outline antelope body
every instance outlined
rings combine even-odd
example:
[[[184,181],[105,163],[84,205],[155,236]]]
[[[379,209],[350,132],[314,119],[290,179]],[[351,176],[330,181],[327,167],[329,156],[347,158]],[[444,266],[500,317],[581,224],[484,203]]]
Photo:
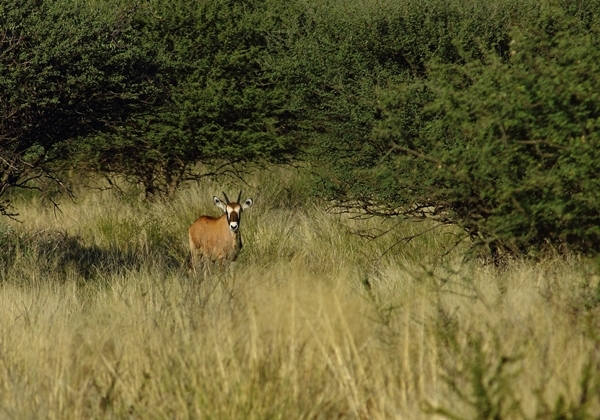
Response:
[[[239,204],[241,194],[241,190],[236,202],[230,202],[224,192],[225,202],[221,201],[217,196],[213,197],[214,204],[225,213],[218,218],[205,215],[198,218],[190,227],[188,231],[189,238],[191,261],[193,268],[200,259],[204,262],[219,262],[221,266],[226,261],[232,261],[236,259],[238,253],[242,247],[242,243],[239,228],[240,230],[241,213],[252,206],[253,202],[251,198],[246,199],[243,204]]]

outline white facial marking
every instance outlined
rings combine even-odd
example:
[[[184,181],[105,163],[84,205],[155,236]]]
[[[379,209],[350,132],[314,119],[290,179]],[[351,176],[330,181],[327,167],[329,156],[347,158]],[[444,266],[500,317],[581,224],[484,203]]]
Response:
[[[227,212],[229,223],[230,230],[234,231],[235,233],[239,228],[239,221],[241,209],[241,205],[237,204],[233,206],[231,205],[227,205]]]

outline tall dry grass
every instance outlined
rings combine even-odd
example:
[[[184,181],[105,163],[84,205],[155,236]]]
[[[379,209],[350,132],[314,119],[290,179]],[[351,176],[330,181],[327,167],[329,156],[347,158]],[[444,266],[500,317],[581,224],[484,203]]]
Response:
[[[173,201],[146,203],[108,191],[82,191],[75,202],[63,201],[57,214],[32,197],[19,202],[20,222],[1,220],[0,302],[0,417],[17,419],[114,418],[322,419],[339,418],[382,419],[458,418],[471,419],[580,419],[600,416],[600,381],[599,324],[600,290],[594,266],[578,258],[550,257],[538,262],[515,261],[501,270],[462,258],[460,250],[440,259],[453,237],[451,229],[439,229],[385,251],[402,238],[426,229],[421,225],[403,225],[376,241],[367,241],[352,232],[361,229],[385,229],[386,224],[376,220],[360,221],[325,212],[322,205],[308,198],[295,176],[287,172],[257,175],[244,190],[255,199],[255,206],[243,215],[242,230],[245,246],[238,260],[225,271],[213,270],[205,275],[187,272],[186,228],[202,213],[216,213],[211,196],[234,186],[208,182],[182,190]]]

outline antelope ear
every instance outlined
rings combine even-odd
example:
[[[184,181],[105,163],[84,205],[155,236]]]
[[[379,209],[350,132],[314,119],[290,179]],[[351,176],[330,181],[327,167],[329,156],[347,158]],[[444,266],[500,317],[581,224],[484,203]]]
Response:
[[[242,210],[245,210],[249,208],[253,205],[253,200],[250,198],[249,198],[243,203],[242,208]]]
[[[216,206],[225,212],[226,211],[226,207],[225,205],[218,197],[214,196],[213,199],[214,202]]]

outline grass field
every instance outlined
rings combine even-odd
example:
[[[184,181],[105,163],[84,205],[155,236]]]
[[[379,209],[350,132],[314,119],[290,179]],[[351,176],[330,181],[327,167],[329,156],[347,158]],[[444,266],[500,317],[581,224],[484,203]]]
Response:
[[[182,189],[174,200],[147,203],[109,191],[89,190],[79,192],[75,201],[61,200],[59,212],[34,197],[18,200],[19,221],[0,220],[0,390],[0,418],[88,419],[92,418],[197,419],[409,419],[432,418],[481,419],[579,419],[600,417],[600,289],[594,264],[576,257],[549,256],[539,262],[513,261],[502,270],[463,258],[460,247],[442,259],[441,254],[456,236],[451,228],[438,229],[385,251],[403,237],[428,229],[428,224],[402,225],[380,239],[369,241],[352,232],[361,229],[385,229],[388,223],[373,219],[362,221],[324,211],[324,204],[308,198],[292,172],[277,171],[255,175],[244,190],[256,203],[242,218],[243,252],[225,271],[192,274],[187,271],[187,228],[200,214],[218,214],[211,197],[224,189],[234,196],[239,186],[209,182]]]

